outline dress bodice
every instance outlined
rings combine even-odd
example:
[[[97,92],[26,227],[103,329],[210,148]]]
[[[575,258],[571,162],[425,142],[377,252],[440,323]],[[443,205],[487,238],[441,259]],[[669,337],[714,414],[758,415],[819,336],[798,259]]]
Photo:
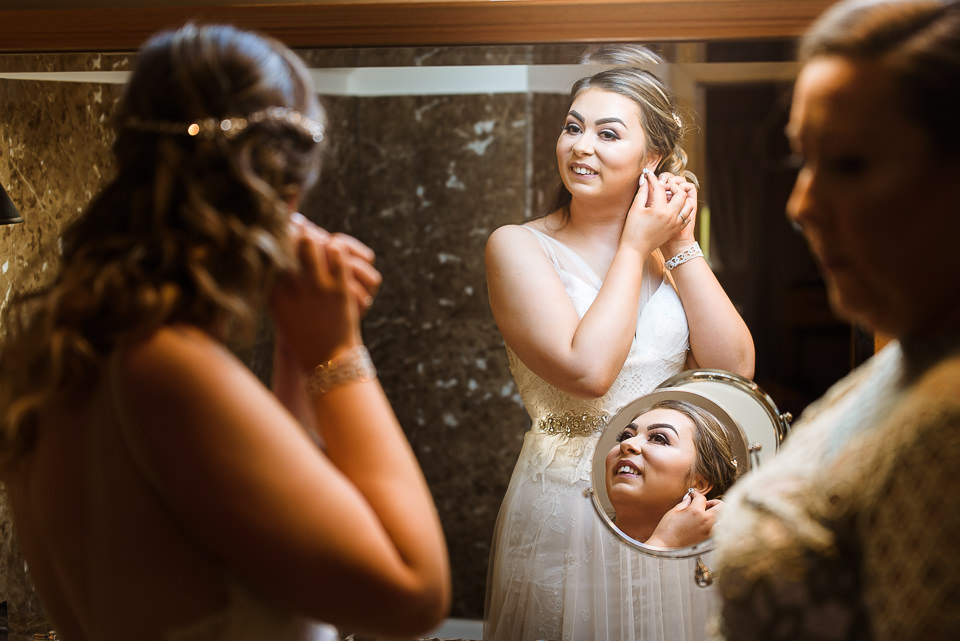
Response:
[[[659,383],[682,370],[685,364],[689,333],[685,313],[678,295],[672,285],[652,270],[649,258],[644,265],[635,336],[623,368],[610,389],[602,397],[587,400],[567,394],[549,384],[532,371],[507,347],[508,359],[522,400],[534,423],[545,416],[587,410],[612,414],[631,401],[652,391]],[[597,296],[603,281],[579,255],[559,241],[530,227],[524,227],[536,235],[543,250],[555,268],[579,316],[583,317]]]
[[[535,639],[649,641],[704,641],[714,594],[693,584],[693,559],[656,559],[631,548],[613,534],[597,515],[589,492],[594,451],[604,424],[620,409],[684,368],[690,334],[682,304],[671,283],[665,282],[651,259],[643,268],[636,331],[624,366],[610,389],[601,398],[583,399],[562,392],[534,373],[507,347],[513,377],[533,424],[527,432],[499,514],[493,538],[486,605],[484,638],[500,641],[528,641]],[[538,239],[543,251],[551,262],[578,314],[583,317],[598,295],[604,279],[568,246],[527,226]]]

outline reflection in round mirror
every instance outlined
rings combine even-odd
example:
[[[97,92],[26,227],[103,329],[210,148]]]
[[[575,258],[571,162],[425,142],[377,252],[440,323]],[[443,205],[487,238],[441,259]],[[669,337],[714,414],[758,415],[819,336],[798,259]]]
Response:
[[[733,464],[731,475],[740,476],[777,452],[790,426],[790,414],[781,415],[771,398],[753,382],[730,372],[703,369],[684,372],[666,381],[653,392],[630,403],[617,413],[606,426],[597,444],[593,462],[591,495],[600,517],[623,541],[645,553],[665,558],[685,558],[699,555],[712,549],[712,540],[708,537],[683,547],[662,547],[644,543],[637,531],[650,535],[649,521],[657,522],[671,506],[658,505],[651,483],[634,483],[643,476],[621,467],[631,459],[621,452],[621,440],[626,450],[641,425],[652,452],[656,452],[657,430],[650,426],[676,424],[665,428],[666,438],[675,438],[678,447],[683,441],[689,457],[692,446],[693,431],[718,422],[726,436],[723,440],[729,448],[729,459]],[[648,509],[646,529],[635,530],[633,515]],[[639,462],[644,465],[643,454],[637,454]],[[618,509],[621,513],[621,527],[617,520]],[[671,408],[687,408],[681,412]]]

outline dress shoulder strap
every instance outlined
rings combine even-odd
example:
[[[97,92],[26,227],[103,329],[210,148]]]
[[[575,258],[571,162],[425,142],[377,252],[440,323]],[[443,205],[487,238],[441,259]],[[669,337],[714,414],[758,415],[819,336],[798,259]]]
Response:
[[[541,231],[527,225],[521,227],[530,231],[538,240],[545,254],[558,272],[564,272],[572,275],[598,289],[602,284],[603,280],[591,266],[578,254],[564,243]]]

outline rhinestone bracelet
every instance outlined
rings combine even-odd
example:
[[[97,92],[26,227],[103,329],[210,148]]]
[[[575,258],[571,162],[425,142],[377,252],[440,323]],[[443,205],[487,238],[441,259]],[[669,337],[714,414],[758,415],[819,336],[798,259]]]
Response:
[[[316,366],[310,375],[306,385],[311,395],[322,394],[330,391],[335,388],[349,383],[369,381],[376,378],[376,370],[368,351],[363,345],[359,345],[327,361]]]
[[[693,244],[665,262],[665,266],[667,270],[672,270],[677,267],[694,258],[704,256],[698,241]]]

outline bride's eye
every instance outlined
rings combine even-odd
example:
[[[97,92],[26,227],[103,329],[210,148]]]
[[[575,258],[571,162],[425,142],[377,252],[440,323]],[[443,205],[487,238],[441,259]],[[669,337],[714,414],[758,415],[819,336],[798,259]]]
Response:
[[[636,432],[628,426],[628,427],[623,430],[617,437],[617,443],[621,443],[626,440],[636,435]]]
[[[659,444],[666,445],[670,443],[669,439],[666,435],[661,432],[653,432],[648,435],[648,441]]]

